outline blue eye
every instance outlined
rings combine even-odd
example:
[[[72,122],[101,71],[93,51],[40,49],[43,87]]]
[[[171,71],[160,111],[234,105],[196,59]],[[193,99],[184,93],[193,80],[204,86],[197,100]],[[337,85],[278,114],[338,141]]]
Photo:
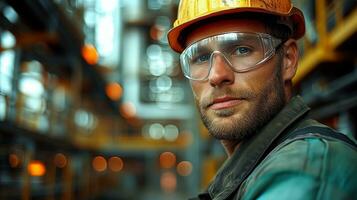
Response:
[[[236,55],[240,56],[247,55],[253,51],[248,47],[242,46],[238,47],[237,47],[233,53]]]
[[[203,54],[201,55],[200,55],[196,57],[193,59],[192,58],[192,63],[195,64],[202,64],[209,61],[211,55],[209,54]]]

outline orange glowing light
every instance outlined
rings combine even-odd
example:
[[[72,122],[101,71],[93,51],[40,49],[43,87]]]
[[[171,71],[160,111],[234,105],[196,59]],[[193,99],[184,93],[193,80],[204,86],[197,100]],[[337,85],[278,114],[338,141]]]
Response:
[[[171,152],[165,152],[161,154],[159,159],[160,161],[160,166],[163,168],[167,169],[171,168],[175,165],[176,161],[176,155]]]
[[[177,170],[178,174],[180,174],[182,176],[187,176],[191,174],[192,170],[192,168],[193,168],[191,163],[188,161],[184,161],[180,162],[177,166]]]
[[[129,102],[128,102],[121,104],[120,111],[121,113],[124,118],[129,119],[135,117],[136,113],[136,109],[133,103]]]
[[[64,168],[67,164],[67,159],[65,155],[61,153],[57,153],[54,158],[54,162],[56,166],[60,168]]]
[[[82,47],[81,52],[82,56],[87,63],[92,65],[97,64],[97,63],[99,59],[99,53],[98,55],[97,51],[93,45],[89,44],[86,44]]]
[[[159,26],[155,25],[156,26],[152,26],[150,29],[150,37],[154,40],[160,40],[164,35],[163,28]]]
[[[19,167],[20,163],[20,160],[17,155],[13,153],[14,154],[10,154],[9,157],[9,161],[10,167],[14,168]]]
[[[27,169],[29,174],[32,176],[42,176],[46,173],[46,169],[44,164],[40,161],[35,160],[30,162]]]
[[[160,185],[162,189],[166,192],[170,193],[175,191],[177,186],[177,179],[175,174],[171,172],[165,172],[161,175],[160,180]]]
[[[95,168],[93,169],[99,172],[105,171],[107,168],[107,162],[105,158],[101,156],[97,156],[93,159],[92,163],[92,167]]]
[[[106,93],[109,98],[114,101],[116,101],[120,99],[122,95],[122,88],[118,83],[112,82],[114,83],[109,83],[106,87]]]
[[[121,171],[123,169],[124,165],[123,160],[119,157],[113,156],[115,157],[111,157],[108,162],[109,167],[112,171],[117,172]]]

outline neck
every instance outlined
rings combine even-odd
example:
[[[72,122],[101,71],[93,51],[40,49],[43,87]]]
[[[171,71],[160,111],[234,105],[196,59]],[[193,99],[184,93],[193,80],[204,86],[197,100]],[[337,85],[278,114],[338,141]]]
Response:
[[[231,156],[234,152],[239,146],[240,145],[240,141],[238,140],[221,140],[221,142],[228,156],[228,157],[232,157]]]

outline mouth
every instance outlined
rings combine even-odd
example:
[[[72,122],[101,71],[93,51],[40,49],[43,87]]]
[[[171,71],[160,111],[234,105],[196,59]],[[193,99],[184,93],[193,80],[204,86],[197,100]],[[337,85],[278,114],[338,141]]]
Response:
[[[239,104],[244,100],[240,98],[228,97],[230,96],[226,96],[224,97],[214,99],[212,103],[208,105],[208,109],[209,108],[213,110],[220,110],[224,109],[231,108]]]

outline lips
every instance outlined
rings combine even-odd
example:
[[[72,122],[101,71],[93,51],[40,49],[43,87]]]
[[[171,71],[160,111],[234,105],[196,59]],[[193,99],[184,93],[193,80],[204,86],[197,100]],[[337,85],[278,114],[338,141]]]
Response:
[[[217,110],[225,109],[233,107],[237,105],[242,102],[243,99],[231,97],[225,96],[226,97],[217,98],[213,100],[213,102],[207,107],[210,107],[210,109]]]

